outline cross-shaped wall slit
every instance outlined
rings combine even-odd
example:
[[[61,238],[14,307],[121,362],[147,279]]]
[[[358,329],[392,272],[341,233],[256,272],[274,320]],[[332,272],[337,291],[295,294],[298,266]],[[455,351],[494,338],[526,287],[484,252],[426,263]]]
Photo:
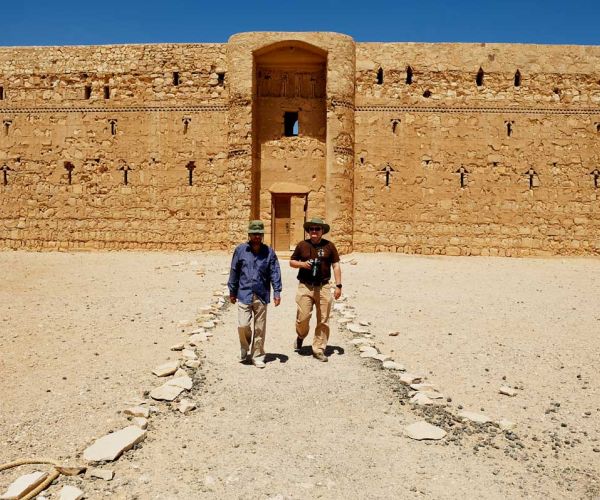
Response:
[[[390,182],[392,173],[395,171],[389,164],[386,164],[379,172],[385,176],[385,186],[388,187],[390,186]]]
[[[71,185],[72,183],[72,173],[75,167],[74,166],[71,162],[66,161],[65,163],[64,161],[64,168],[65,168],[67,172],[67,176],[68,184]]]
[[[528,176],[529,185],[529,189],[533,189],[534,187],[538,187],[540,184],[538,175],[533,168],[530,168],[524,175]]]
[[[110,128],[111,135],[116,135],[117,129],[117,120],[115,119],[109,119],[108,121]]]
[[[186,135],[188,131],[190,122],[191,122],[191,118],[187,117],[185,117],[182,119],[183,125],[183,134]]]
[[[193,172],[196,167],[195,162],[191,161],[187,163],[186,168],[188,171],[188,185],[191,186],[193,185]]]
[[[3,121],[4,135],[7,136],[8,136],[9,132],[9,130],[12,124],[12,120],[5,120]]]
[[[390,120],[392,129],[392,133],[396,134],[398,125],[400,124],[401,120],[399,119],[392,119]]]

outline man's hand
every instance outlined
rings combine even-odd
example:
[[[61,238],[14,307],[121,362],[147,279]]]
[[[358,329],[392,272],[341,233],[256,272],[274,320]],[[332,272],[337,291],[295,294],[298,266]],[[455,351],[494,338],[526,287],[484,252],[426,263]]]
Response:
[[[237,300],[235,296],[231,295],[230,295],[229,299],[231,304],[235,304]]]
[[[281,298],[280,297],[276,297],[275,299],[274,297],[274,303],[275,307],[279,306],[281,302]]]
[[[342,294],[342,292],[341,288],[337,288],[337,286],[334,291],[334,299],[336,300],[340,298]]]

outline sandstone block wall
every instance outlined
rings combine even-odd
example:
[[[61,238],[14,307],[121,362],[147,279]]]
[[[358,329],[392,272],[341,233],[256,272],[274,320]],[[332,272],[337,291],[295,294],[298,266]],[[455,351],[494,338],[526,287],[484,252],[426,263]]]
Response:
[[[330,33],[249,33],[233,36],[227,44],[143,45],[84,47],[0,48],[0,247],[9,248],[52,249],[92,248],[225,249],[244,238],[247,219],[259,216],[272,228],[274,186],[301,186],[300,193],[292,193],[292,217],[325,216],[332,224],[332,238],[343,251],[396,251],[410,253],[462,255],[600,255],[600,47],[470,44],[354,43],[348,36]],[[293,138],[283,136],[283,112],[299,110],[300,134]],[[294,51],[321,56],[324,70],[309,58],[284,56]],[[269,83],[256,73],[262,67],[269,71]],[[307,212],[301,212],[304,195],[308,201]]]

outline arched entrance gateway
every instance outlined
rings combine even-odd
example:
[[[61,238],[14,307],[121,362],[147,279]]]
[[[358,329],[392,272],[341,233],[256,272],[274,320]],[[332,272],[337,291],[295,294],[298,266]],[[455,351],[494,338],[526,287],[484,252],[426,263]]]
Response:
[[[303,224],[307,217],[324,217],[330,222],[336,243],[342,251],[349,251],[352,247],[354,119],[354,43],[345,35],[304,33],[294,34],[275,34],[266,45],[260,33],[234,35],[228,42],[228,56],[231,79],[229,118],[229,160],[232,173],[239,178],[249,170],[250,174],[246,178],[250,187],[249,216],[265,221],[265,241],[280,252],[288,252],[304,237]]]
[[[315,214],[325,214],[326,156],[326,52],[308,44],[296,41],[285,41],[254,52],[253,138],[254,162],[253,204],[251,212],[265,221],[270,230],[265,239],[278,251],[289,251],[304,235],[302,225],[308,210]]]

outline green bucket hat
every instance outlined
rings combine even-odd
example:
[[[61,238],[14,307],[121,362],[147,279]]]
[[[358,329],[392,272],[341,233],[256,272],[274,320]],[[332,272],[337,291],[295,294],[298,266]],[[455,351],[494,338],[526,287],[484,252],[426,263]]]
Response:
[[[264,223],[260,220],[253,220],[249,222],[248,227],[248,234],[264,234]]]
[[[308,228],[312,226],[320,226],[323,230],[323,234],[325,234],[329,232],[330,228],[330,226],[324,222],[324,220],[320,218],[312,218],[305,222],[303,226],[305,231],[308,232]]]

